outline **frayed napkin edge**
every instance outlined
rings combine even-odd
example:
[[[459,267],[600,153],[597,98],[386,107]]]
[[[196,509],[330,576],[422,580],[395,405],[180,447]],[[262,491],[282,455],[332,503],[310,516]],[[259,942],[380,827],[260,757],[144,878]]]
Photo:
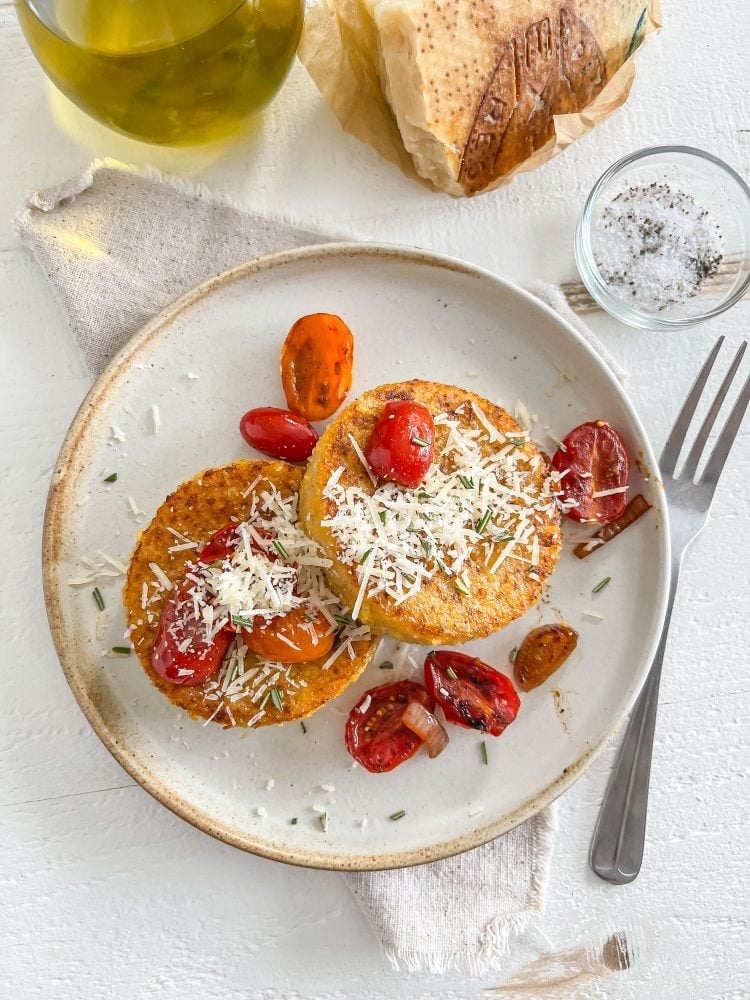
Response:
[[[384,954],[394,971],[425,972],[436,974],[455,972],[478,977],[498,969],[508,954],[512,941],[528,930],[534,920],[539,918],[545,911],[545,895],[551,872],[558,822],[556,805],[552,804],[527,821],[535,823],[532,849],[539,863],[531,881],[530,893],[533,897],[530,905],[516,913],[495,916],[480,932],[475,951],[462,949],[448,954],[419,949],[401,949],[395,944],[383,942]],[[351,892],[369,923],[369,918],[356,892]]]
[[[320,243],[351,241],[359,238],[343,233],[324,232],[307,226],[300,226],[298,221],[287,215],[272,215],[265,211],[261,213],[250,204],[223,193],[218,193],[202,182],[194,182],[162,171],[148,164],[138,165],[127,163],[111,157],[93,159],[82,173],[62,183],[31,191],[22,207],[14,216],[13,223],[17,235],[23,236],[34,212],[48,213],[54,211],[64,203],[75,201],[76,197],[92,187],[97,173],[103,170],[115,170],[167,186],[186,197],[193,198],[217,208],[225,208],[253,217],[262,217],[279,224],[310,235]]]

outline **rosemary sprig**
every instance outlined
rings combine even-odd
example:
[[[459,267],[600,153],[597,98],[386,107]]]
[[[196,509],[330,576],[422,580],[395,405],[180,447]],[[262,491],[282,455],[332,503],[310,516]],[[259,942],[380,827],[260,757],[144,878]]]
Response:
[[[592,593],[598,593],[602,591],[611,581],[611,577],[607,576],[600,581],[592,590]]]

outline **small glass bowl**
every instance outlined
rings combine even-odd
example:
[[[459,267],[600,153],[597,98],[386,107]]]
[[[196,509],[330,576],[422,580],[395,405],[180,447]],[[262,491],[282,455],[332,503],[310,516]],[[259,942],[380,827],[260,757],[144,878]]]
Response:
[[[750,189],[743,179],[728,165],[708,152],[686,146],[659,146],[636,151],[613,164],[598,180],[589,195],[577,225],[575,237],[575,258],[580,275],[588,291],[601,307],[617,319],[634,327],[656,330],[684,329],[718,315],[740,300],[750,286]],[[692,298],[655,313],[641,311],[629,302],[621,290],[608,283],[600,272],[593,254],[592,235],[602,210],[617,192],[635,185],[650,184],[655,181],[669,183],[672,188],[690,195],[717,223],[722,233],[724,259],[716,276],[706,282]]]

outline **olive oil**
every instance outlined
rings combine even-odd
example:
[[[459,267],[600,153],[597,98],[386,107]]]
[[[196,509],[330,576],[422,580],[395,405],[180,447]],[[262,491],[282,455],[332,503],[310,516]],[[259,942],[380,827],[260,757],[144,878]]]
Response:
[[[124,133],[152,143],[191,144],[221,139],[237,131],[249,116],[263,108],[277,93],[293,60],[302,26],[303,0],[73,0],[17,0],[18,15],[29,44],[48,76],[75,104],[104,123]]]

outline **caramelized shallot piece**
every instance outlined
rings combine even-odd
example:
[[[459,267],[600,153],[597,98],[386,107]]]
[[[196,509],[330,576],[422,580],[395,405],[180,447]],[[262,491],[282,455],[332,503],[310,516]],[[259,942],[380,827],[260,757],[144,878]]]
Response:
[[[516,681],[520,688],[527,692],[540,685],[559,669],[576,647],[579,634],[567,624],[557,623],[538,627],[531,631],[525,638],[514,659],[514,672]]]
[[[445,748],[450,740],[446,730],[436,717],[420,703],[416,701],[410,701],[403,715],[402,723],[424,741],[430,758],[438,756]]]

